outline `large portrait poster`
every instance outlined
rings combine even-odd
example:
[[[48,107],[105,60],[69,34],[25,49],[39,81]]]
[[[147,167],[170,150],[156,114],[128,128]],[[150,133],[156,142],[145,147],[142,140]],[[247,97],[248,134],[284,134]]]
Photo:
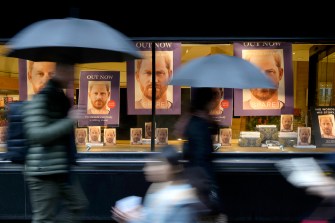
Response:
[[[120,71],[81,71],[80,74],[79,99],[78,108],[84,110],[86,114],[83,117],[78,123],[80,127],[87,126],[119,126],[120,96]]]
[[[238,43],[234,43],[234,55],[242,58],[252,63],[258,67],[264,72],[277,84],[278,88],[274,89],[256,88],[258,89],[234,89],[234,116],[275,116],[283,114],[293,114],[294,106],[292,56],[292,43],[272,42],[240,42]]]
[[[213,109],[209,113],[216,122],[222,127],[231,127],[232,123],[233,109],[233,89],[231,88],[213,88],[215,91],[216,98],[215,99],[215,105]],[[192,87],[194,88],[191,88],[191,98],[193,94],[192,90],[197,88]]]
[[[311,108],[312,116],[312,130],[315,141],[315,145],[318,147],[335,147],[335,130],[334,121],[335,107],[314,107],[316,108]]]
[[[165,85],[170,81],[173,76],[173,72],[181,63],[181,43],[161,42],[157,42],[155,45],[155,55],[156,64],[155,62],[156,74],[156,114],[161,115],[176,115],[181,113],[181,90],[180,86]],[[128,110],[128,115],[148,115],[152,114],[152,66],[152,42],[136,42],[135,44],[145,59],[141,59],[127,62],[127,88]]]
[[[19,94],[20,100],[29,100],[44,87],[47,82],[52,76],[55,72],[56,66],[56,62],[47,62],[43,61],[36,62],[27,60],[19,59]],[[74,95],[73,80],[68,83],[68,87],[65,90],[67,95],[73,103]],[[73,78],[75,74],[71,74]]]

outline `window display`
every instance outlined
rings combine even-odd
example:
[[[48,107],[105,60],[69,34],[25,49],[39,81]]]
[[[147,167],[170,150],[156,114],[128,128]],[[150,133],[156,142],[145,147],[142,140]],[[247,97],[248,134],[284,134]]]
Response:
[[[158,105],[154,120],[151,115],[151,109],[140,114],[129,115],[129,99],[140,100],[138,96],[150,91],[150,87],[142,92],[136,77],[136,61],[118,63],[99,63],[76,65],[76,72],[74,78],[74,87],[78,90],[74,98],[79,100],[78,108],[82,108],[86,111],[83,118],[76,125],[76,143],[79,147],[79,152],[84,151],[87,143],[93,148],[89,152],[102,151],[106,152],[123,151],[155,151],[155,147],[152,148],[151,135],[155,133],[154,145],[163,144],[177,145],[180,149],[184,139],[175,135],[175,124],[179,117],[188,110],[187,105],[191,97],[192,89],[184,86],[179,89],[169,86],[166,91],[168,100],[173,100],[173,107],[176,101],[180,100],[180,113],[162,112]],[[274,45],[265,45],[270,43],[254,43],[254,45],[265,44],[262,48],[252,47],[252,43],[244,42],[243,45],[249,47],[240,47],[240,53],[246,60],[249,54],[257,54],[277,51],[282,59],[282,68],[284,72],[279,82],[278,97],[285,95],[285,110],[293,97],[286,98],[288,91],[294,92],[294,112],[288,112],[266,116],[259,116],[251,110],[247,114],[235,112],[234,106],[238,103],[239,97],[233,102],[234,89],[228,88],[217,88],[217,99],[215,108],[210,113],[220,125],[213,132],[213,143],[224,145],[217,151],[224,152],[237,146],[259,147],[258,138],[253,143],[255,139],[249,135],[242,134],[239,141],[240,133],[258,130],[263,143],[267,140],[275,140],[286,147],[292,147],[298,144],[299,136],[297,128],[311,126],[311,131],[318,131],[310,135],[309,143],[324,147],[335,147],[335,131],[333,114],[323,113],[317,115],[318,123],[311,125],[308,110],[308,93],[308,52],[313,44],[302,44],[290,43],[292,51],[298,54],[302,52],[299,56],[303,58],[303,62],[298,61],[296,54],[292,54],[291,59],[296,68],[292,71],[298,84],[293,86],[293,82],[288,84],[290,65],[287,61],[290,59],[286,45],[281,43],[273,43]],[[206,56],[210,52],[224,52],[229,55],[233,55],[236,48],[234,43],[192,44],[162,42],[156,45],[157,58],[161,58],[165,54],[171,56],[171,69],[176,69],[184,63],[194,58]],[[30,84],[33,79],[33,71],[39,63],[25,60],[17,60],[14,64],[7,67],[19,67],[19,74],[20,88],[20,95],[25,92],[25,97],[29,97],[34,89]],[[325,70],[321,62],[318,66],[321,77],[317,79],[316,88],[316,96],[321,98],[316,101],[317,106],[322,99],[321,94],[326,92],[328,104],[333,102],[330,91],[324,89],[334,85],[331,79],[322,76]],[[148,56],[152,54],[149,42],[139,42],[138,49]],[[19,100],[18,95],[3,93],[0,88],[1,98],[13,98]],[[47,62],[43,75],[52,73],[52,62]],[[277,129],[256,128],[264,125],[275,125]],[[92,135],[95,127],[99,127],[99,136]],[[328,70],[332,70],[332,63],[326,63]],[[164,89],[159,84],[155,86],[157,91]],[[71,97],[73,91],[66,89],[67,95]],[[105,88],[97,91],[95,84]],[[5,103],[0,100],[0,106],[4,110]],[[230,136],[229,142],[224,138],[225,134]],[[157,76],[162,70],[156,67]],[[134,87],[134,92],[129,92],[129,87]],[[5,122],[6,118],[1,116],[1,121]],[[94,149],[95,144],[101,148]],[[136,129],[132,137],[132,129]],[[320,85],[325,86],[319,91]],[[104,100],[101,95],[107,95]],[[7,80],[0,82],[7,84]],[[155,120],[155,127],[151,121]],[[251,91],[245,88],[246,93]],[[129,98],[129,93],[134,94]],[[249,58],[254,62],[255,58]],[[25,89],[20,87],[27,85]],[[24,76],[25,82],[21,81]],[[21,99],[26,100],[23,95]],[[142,145],[132,147],[131,145]],[[173,71],[170,76],[173,78]],[[0,79],[5,78],[0,75]],[[244,115],[249,115],[250,119]],[[173,91],[168,90],[172,87]]]

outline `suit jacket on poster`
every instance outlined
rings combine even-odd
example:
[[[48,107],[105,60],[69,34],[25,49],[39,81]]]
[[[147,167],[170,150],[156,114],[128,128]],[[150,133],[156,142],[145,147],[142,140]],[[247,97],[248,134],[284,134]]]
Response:
[[[28,176],[38,176],[65,173],[69,172],[70,166],[75,160],[75,155],[76,151],[74,133],[74,120],[67,118],[67,113],[71,107],[71,103],[57,82],[51,79],[40,93],[36,94],[27,104],[24,113],[24,126],[30,146],[26,158],[26,165],[25,174]]]

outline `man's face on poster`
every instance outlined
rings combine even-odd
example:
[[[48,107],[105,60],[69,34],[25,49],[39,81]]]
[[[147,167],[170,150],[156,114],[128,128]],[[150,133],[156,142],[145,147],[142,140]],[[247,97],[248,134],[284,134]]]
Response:
[[[283,116],[282,121],[283,128],[286,130],[290,130],[291,128],[291,126],[293,121],[291,116]]]
[[[158,131],[158,135],[157,135],[159,142],[163,143],[166,142],[167,134],[167,130],[165,129],[161,129]]]
[[[81,144],[86,142],[86,131],[84,130],[77,130],[77,139],[78,143],[79,143]]]
[[[320,120],[320,126],[322,130],[325,135],[332,135],[332,131],[333,125],[332,121],[330,117],[321,117]]]
[[[172,73],[172,71],[165,58],[163,55],[159,55],[161,56],[156,56],[156,99],[159,99],[166,94],[168,87],[167,83],[171,77]],[[136,75],[136,80],[139,82],[140,88],[144,96],[145,97],[151,100],[152,100],[152,60],[150,59],[143,59],[139,70],[137,70]]]
[[[146,131],[146,135],[150,137],[152,132],[152,130],[151,123],[147,123],[145,126]]]
[[[115,134],[113,130],[107,130],[106,135],[106,142],[109,143],[113,143],[114,141]]]
[[[99,141],[100,131],[100,129],[98,128],[92,128],[91,127],[90,132],[91,141]]]
[[[103,109],[106,105],[109,99],[110,95],[110,93],[108,89],[107,88],[106,84],[98,83],[94,83],[92,86],[92,87],[89,92],[89,96],[92,106],[96,109]]]
[[[222,143],[226,144],[229,143],[230,139],[230,131],[227,129],[228,130],[224,129],[222,130],[221,131],[221,137]]]
[[[282,78],[283,74],[283,70],[282,68],[277,66],[276,63],[274,56],[270,54],[256,54],[251,56],[250,61],[252,63],[258,67],[279,87],[279,83]],[[267,89],[255,88],[257,89],[252,89],[250,90],[252,95],[256,98],[262,101],[265,101],[273,97],[278,92],[278,88],[276,89]]]
[[[0,127],[0,142],[4,143],[6,140],[6,128],[4,127]]]
[[[132,136],[133,142],[139,142],[141,139],[141,134],[142,136],[141,130],[137,129],[133,129],[132,132]]]
[[[49,79],[53,76],[55,72],[56,64],[53,62],[35,62],[29,61],[28,64],[29,64],[28,71],[28,79],[30,82],[32,86],[33,90],[35,94],[39,92],[45,85]]]
[[[300,129],[300,134],[299,134],[301,142],[304,143],[308,143],[308,142],[310,135],[309,129]]]

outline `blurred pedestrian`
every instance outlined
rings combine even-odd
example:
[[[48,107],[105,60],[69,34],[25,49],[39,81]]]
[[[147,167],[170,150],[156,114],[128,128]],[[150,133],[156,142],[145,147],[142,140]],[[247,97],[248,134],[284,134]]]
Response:
[[[321,197],[321,201],[308,217],[303,220],[302,223],[306,223],[315,221],[316,222],[324,222],[326,223],[335,222],[335,180],[331,177],[326,177],[329,179],[329,183],[324,185],[312,186],[306,188],[307,193]]]
[[[143,206],[136,207],[129,211],[124,212],[117,207],[112,207],[113,218],[118,222],[127,223],[194,223],[198,222],[197,217],[199,210],[207,210],[199,201],[194,188],[189,184],[183,173],[183,166],[179,161],[181,156],[173,146],[166,146],[162,148],[160,153],[153,155],[153,157],[156,162],[147,162],[143,170],[147,181],[152,182],[144,198]]]
[[[184,165],[188,168],[199,168],[203,171],[205,176],[208,177],[208,189],[202,191],[207,191],[207,194],[200,196],[204,199],[203,201],[212,211],[213,216],[218,216],[223,213],[223,208],[220,196],[216,175],[213,164],[213,151],[214,153],[212,135],[217,135],[218,127],[209,114],[209,112],[216,104],[216,92],[214,88],[197,88],[192,90],[192,94],[189,112],[180,118],[176,125],[175,132],[176,135],[186,139],[186,141],[183,146],[183,158],[188,162]]]
[[[33,96],[32,100],[27,104],[24,110],[24,127],[29,143],[29,148],[27,152],[24,174],[28,185],[32,210],[33,214],[32,219],[32,223],[51,223],[56,222],[56,211],[60,204],[64,204],[65,212],[61,220],[62,223],[71,222],[77,222],[83,210],[87,207],[88,203],[86,197],[81,188],[78,180],[71,170],[71,166],[76,163],[76,150],[74,128],[75,123],[82,114],[77,114],[75,110],[71,110],[71,102],[64,93],[64,89],[73,77],[74,69],[72,65],[56,66],[56,72],[41,91]]]

